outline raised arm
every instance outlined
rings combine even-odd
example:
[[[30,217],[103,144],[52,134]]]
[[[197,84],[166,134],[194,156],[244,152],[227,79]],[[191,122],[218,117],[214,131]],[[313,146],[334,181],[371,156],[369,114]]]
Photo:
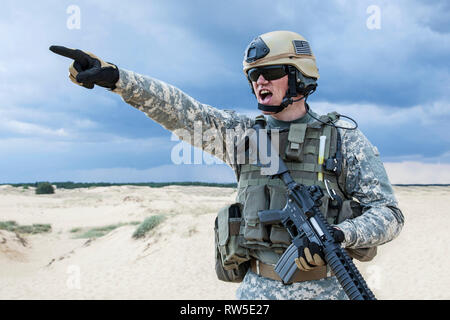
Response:
[[[220,132],[224,134],[226,129],[241,128],[246,128],[251,125],[251,121],[248,117],[239,115],[233,111],[224,111],[199,102],[182,91],[177,88],[162,81],[146,76],[122,69],[119,69],[120,75],[114,91],[120,95],[125,102],[145,113],[152,119],[160,124],[165,128],[171,131],[175,131],[179,129],[186,129],[193,134],[194,126],[201,123],[203,131],[210,129],[216,129]]]
[[[85,51],[58,46],[51,46],[50,50],[55,53],[74,60],[69,69],[69,77],[72,82],[89,89],[97,85],[110,89],[121,96],[125,102],[142,111],[165,128],[173,132],[183,140],[216,156],[231,165],[232,160],[227,149],[227,142],[233,142],[225,137],[229,133],[244,130],[252,125],[253,120],[245,116],[239,115],[233,111],[223,111],[197,101],[175,87],[158,80],[119,68],[115,65],[104,61],[93,54]]]
[[[181,139],[217,157],[223,161],[233,166],[233,161],[230,157],[235,154],[228,149],[232,146],[232,135],[246,129],[252,126],[253,120],[229,110],[221,110],[199,102],[177,88],[162,81],[119,68],[120,76],[114,91],[120,95],[125,102],[138,109],[165,128],[173,132]],[[226,139],[227,133],[231,138]]]

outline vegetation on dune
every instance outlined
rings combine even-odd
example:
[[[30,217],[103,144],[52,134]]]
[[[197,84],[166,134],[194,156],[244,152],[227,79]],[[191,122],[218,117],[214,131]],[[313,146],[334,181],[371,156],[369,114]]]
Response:
[[[0,229],[19,233],[34,234],[51,232],[52,229],[50,224],[40,224],[24,225],[20,225],[16,223],[18,222],[12,221],[0,221]]]
[[[54,187],[48,182],[41,182],[37,184],[35,191],[36,194],[53,194],[54,192]]]
[[[98,238],[103,236],[115,229],[126,225],[137,225],[141,223],[137,221],[133,221],[133,222],[115,224],[98,227],[88,228],[83,228],[79,227],[73,228],[69,231],[72,233],[76,233],[77,234],[73,237],[76,238]]]
[[[133,234],[132,237],[136,239],[144,237],[149,231],[153,229],[163,221],[164,221],[165,217],[164,215],[155,215],[147,218],[141,223]]]

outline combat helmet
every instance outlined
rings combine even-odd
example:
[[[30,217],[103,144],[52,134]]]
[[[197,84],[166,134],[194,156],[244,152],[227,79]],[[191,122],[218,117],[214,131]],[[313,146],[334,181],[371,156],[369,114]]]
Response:
[[[291,100],[300,93],[305,98],[316,90],[319,75],[315,57],[312,52],[308,42],[305,38],[295,32],[287,31],[274,31],[257,36],[246,48],[243,63],[243,70],[248,80],[253,92],[253,88],[248,73],[251,69],[261,67],[279,65],[285,65],[287,70],[289,88],[280,106],[273,106],[258,104],[258,108],[265,111],[279,112],[293,102],[301,100]]]

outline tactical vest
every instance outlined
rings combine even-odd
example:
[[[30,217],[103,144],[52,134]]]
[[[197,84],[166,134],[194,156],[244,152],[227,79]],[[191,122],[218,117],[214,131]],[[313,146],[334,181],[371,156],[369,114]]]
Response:
[[[284,208],[287,200],[286,187],[281,180],[262,175],[259,167],[249,164],[244,164],[237,167],[238,187],[237,202],[221,209],[215,221],[216,273],[219,279],[224,281],[241,282],[246,273],[253,257],[264,263],[274,265],[285,250],[291,243],[290,236],[282,224],[262,225],[259,220],[258,212],[262,210],[278,210]],[[279,131],[279,153],[296,182],[308,185],[319,185],[324,193],[320,210],[330,224],[338,224],[345,220],[354,218],[362,214],[362,209],[360,204],[344,193],[347,170],[340,148],[340,136],[337,128],[322,123],[335,123],[340,117],[337,113],[330,113],[319,118],[321,122],[317,121],[310,123],[291,123],[288,131]],[[346,248],[348,255],[361,261],[370,261],[377,254],[377,247],[352,249]],[[324,158],[326,165],[319,164],[318,160],[320,141],[320,136],[326,136]]]
[[[318,121],[310,123],[294,123],[290,124],[289,130],[279,131],[279,150],[280,156],[286,164],[296,182],[307,185],[319,185],[324,191],[321,210],[330,224],[336,224],[342,200],[348,198],[341,191],[345,185],[345,168],[334,168],[329,171],[324,169],[323,165],[318,163],[319,148],[321,135],[326,137],[324,159],[329,159],[333,164],[339,161],[334,161],[340,145],[337,129],[331,125],[326,125]],[[281,224],[277,224],[266,226],[260,223],[258,215],[259,210],[276,209],[282,209],[286,204],[287,198],[285,186],[280,179],[274,179],[260,174],[260,167],[250,164],[242,164],[239,169],[237,202],[242,204],[242,221],[240,227],[240,246],[250,249],[270,249],[280,254],[290,245],[291,241],[289,234]],[[319,118],[323,122],[333,123],[339,119],[339,115],[335,113],[330,113]],[[335,175],[337,170],[341,172],[339,176]],[[319,173],[323,178],[319,181]],[[338,164],[344,164],[341,160]]]

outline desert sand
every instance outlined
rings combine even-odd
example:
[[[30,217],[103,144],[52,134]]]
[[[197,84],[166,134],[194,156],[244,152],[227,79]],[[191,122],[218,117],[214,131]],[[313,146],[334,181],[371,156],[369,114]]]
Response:
[[[217,281],[214,269],[214,249],[213,224],[216,212],[225,205],[233,202],[237,191],[231,188],[172,186],[160,188],[130,186],[96,187],[85,189],[57,189],[54,195],[36,195],[33,188],[26,189],[0,185],[0,221],[14,220],[19,224],[29,225],[34,223],[51,224],[52,232],[33,235],[26,235],[0,230],[0,299],[235,299],[235,291],[239,284]],[[450,187],[425,187],[395,187],[396,196],[406,219],[405,227],[399,237],[391,242],[380,246],[377,257],[370,262],[356,264],[378,299],[450,299],[450,278],[447,267],[450,263],[448,246],[450,238],[448,227],[450,223]],[[137,229],[135,225],[122,226],[101,237],[94,239],[74,239],[73,228],[97,227],[124,222],[139,221],[156,214],[162,214],[168,217],[143,239],[133,239],[132,234]]]

